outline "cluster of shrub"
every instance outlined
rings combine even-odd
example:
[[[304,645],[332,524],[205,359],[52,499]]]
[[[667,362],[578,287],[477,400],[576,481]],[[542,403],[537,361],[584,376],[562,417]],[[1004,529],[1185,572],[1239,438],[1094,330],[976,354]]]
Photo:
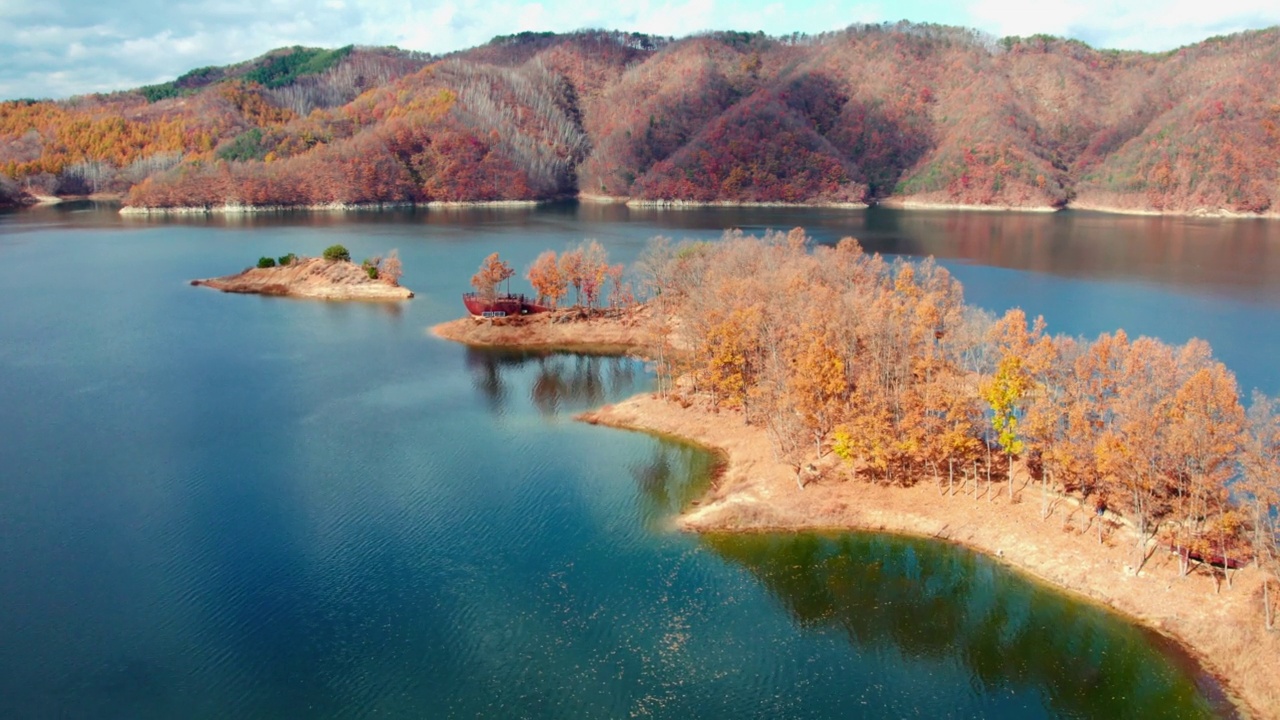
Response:
[[[257,268],[268,268],[291,265],[299,259],[295,253],[289,253],[278,258],[263,256],[258,259]],[[321,256],[327,261],[350,261],[351,257],[347,248],[339,243],[325,249]],[[372,260],[365,260],[365,266],[369,265]]]
[[[371,280],[381,278],[397,284],[402,274],[401,264],[394,249],[385,258],[377,256],[363,260],[361,266]],[[298,256],[292,252],[278,258],[274,258],[266,256],[260,257],[257,263],[257,268],[271,268],[279,266],[288,266],[298,261]],[[332,262],[340,261],[351,262],[351,256],[349,250],[339,243],[330,246],[323,251],[322,256],[325,260]]]
[[[289,266],[298,260],[297,254],[289,253],[278,258],[266,257],[260,257],[257,263],[257,268],[270,268],[278,266]]]

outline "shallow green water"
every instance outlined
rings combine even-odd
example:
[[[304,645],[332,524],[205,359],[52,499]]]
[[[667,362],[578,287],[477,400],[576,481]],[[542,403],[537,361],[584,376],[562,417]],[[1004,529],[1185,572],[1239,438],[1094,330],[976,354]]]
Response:
[[[884,217],[783,212],[604,215],[594,210],[270,217],[235,220],[129,221],[86,207],[0,216],[0,693],[2,717],[1055,717],[1201,717],[1215,714],[1213,694],[1166,644],[1092,606],[1072,602],[960,549],[882,536],[690,537],[668,531],[670,516],[699,494],[713,460],[689,445],[573,422],[573,413],[645,390],[651,378],[642,363],[616,358],[470,350],[429,336],[428,326],[459,314],[458,292],[482,257],[497,249],[521,267],[543,249],[597,236],[621,260],[630,259],[653,233],[712,237],[720,224],[786,227],[808,219],[821,239],[836,237],[857,221],[872,243],[887,243]],[[1134,298],[1112,309],[1140,316],[1145,303],[1182,309],[1180,331],[1214,330],[1223,307],[1253,322],[1248,342],[1276,342],[1272,291],[1244,299],[1218,285],[1183,284],[1142,274],[1045,274],[969,257],[955,265],[983,303],[1001,310],[998,288],[1047,287],[1037,298],[1057,299],[1049,322],[1105,324],[1116,318],[1082,313],[1099,294]],[[416,299],[400,306],[334,304],[222,294],[185,285],[188,279],[239,270],[261,255],[314,254],[336,241],[360,258],[398,246]],[[1262,363],[1245,369],[1259,385],[1275,382]]]

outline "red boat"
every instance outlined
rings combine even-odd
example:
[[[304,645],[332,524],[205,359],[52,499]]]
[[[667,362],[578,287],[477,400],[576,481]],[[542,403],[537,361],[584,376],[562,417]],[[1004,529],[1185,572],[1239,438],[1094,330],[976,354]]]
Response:
[[[1247,565],[1251,559],[1244,550],[1238,555],[1225,558],[1219,553],[1204,553],[1185,547],[1180,548],[1171,544],[1170,551],[1181,556],[1187,561],[1193,561],[1218,567],[1224,567],[1228,569],[1238,569]]]
[[[484,299],[475,293],[463,293],[464,304],[471,315],[478,317],[501,317],[532,314],[551,311],[551,308],[540,305],[530,300],[524,295],[515,295],[509,294],[496,296],[492,301]]]

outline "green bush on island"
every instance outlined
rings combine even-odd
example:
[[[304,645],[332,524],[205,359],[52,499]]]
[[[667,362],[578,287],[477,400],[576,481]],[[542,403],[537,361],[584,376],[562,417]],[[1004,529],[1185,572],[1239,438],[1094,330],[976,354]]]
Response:
[[[381,261],[381,258],[367,258],[362,262],[361,266],[365,271],[370,279],[377,279],[379,275],[379,265]]]
[[[323,253],[324,259],[331,261],[350,261],[351,257],[349,252],[342,244],[335,244],[325,249]]]
[[[257,264],[257,268],[271,268],[276,266],[276,260],[270,257],[260,257]]]
[[[287,266],[292,265],[297,259],[297,255],[293,253],[289,253],[285,255],[278,258],[278,264],[281,266]]]

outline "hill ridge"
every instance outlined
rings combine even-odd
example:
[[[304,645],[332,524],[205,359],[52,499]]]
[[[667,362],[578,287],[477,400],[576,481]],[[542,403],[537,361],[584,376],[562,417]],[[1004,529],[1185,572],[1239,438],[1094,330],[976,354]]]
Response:
[[[898,203],[1021,208],[1094,207],[1121,211],[1274,215],[1280,198],[1279,28],[1248,31],[1160,53],[1096,50],[1076,40],[1043,36],[1000,39],[966,28],[900,23],[856,26],[819,35],[712,32],[675,39],[598,29],[565,34],[521,33],[437,58],[388,48],[281,48],[242,64],[194,70],[160,86],[62,101],[0,102],[0,173],[39,194],[121,193],[136,207],[290,206],[363,203],[539,200],[590,195],[660,202]]]

